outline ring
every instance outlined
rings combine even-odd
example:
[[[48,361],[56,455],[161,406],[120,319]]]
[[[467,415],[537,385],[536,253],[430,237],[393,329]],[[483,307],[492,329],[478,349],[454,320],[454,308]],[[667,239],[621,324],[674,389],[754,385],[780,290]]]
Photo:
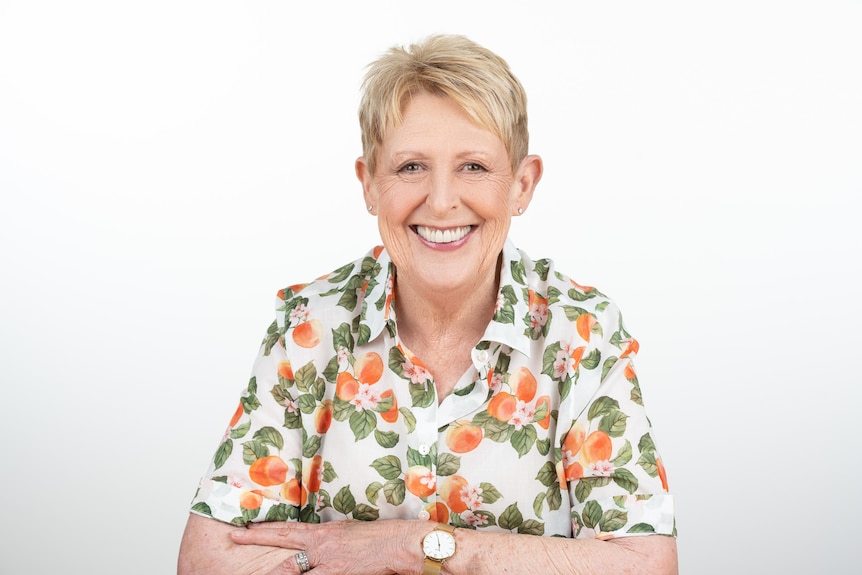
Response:
[[[299,567],[300,573],[304,573],[310,570],[310,566],[307,554],[303,551],[301,551],[294,556]]]

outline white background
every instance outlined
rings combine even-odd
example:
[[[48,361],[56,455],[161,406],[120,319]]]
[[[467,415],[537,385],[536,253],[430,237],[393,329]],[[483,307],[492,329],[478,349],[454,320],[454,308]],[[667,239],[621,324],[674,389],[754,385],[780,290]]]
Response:
[[[377,239],[375,220],[366,214],[352,164],[360,149],[356,112],[363,67],[390,46],[413,41],[433,32],[463,33],[505,57],[528,92],[533,152],[545,157],[546,172],[531,208],[513,225],[512,238],[533,257],[551,257],[579,282],[598,286],[617,301],[640,344],[639,377],[677,500],[681,573],[701,575],[724,573],[860,573],[860,466],[860,210],[862,175],[862,3],[855,1],[596,2],[558,3],[436,1],[290,2],[21,2],[0,2],[0,384],[0,515],[0,571],[5,575],[54,573],[149,574],[173,572],[189,501],[231,415],[272,312],[272,295],[282,286],[311,279],[363,254]]]

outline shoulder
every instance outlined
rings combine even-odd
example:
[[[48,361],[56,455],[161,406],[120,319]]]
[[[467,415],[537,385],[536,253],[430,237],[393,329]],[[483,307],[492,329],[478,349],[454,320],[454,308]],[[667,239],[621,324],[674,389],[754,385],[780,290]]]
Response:
[[[558,270],[553,260],[549,258],[533,259],[521,250],[514,247],[509,253],[508,263],[514,287],[522,289],[527,300],[533,305],[544,305],[553,310],[564,310],[568,307],[575,307],[594,313],[601,313],[610,308],[616,309],[614,302],[599,289],[591,285],[579,283],[570,276]]]
[[[297,299],[329,298],[338,293],[344,293],[351,289],[369,289],[363,282],[372,280],[376,276],[387,273],[385,266],[389,264],[389,259],[382,246],[376,246],[361,257],[317,278],[310,282],[294,284],[278,290],[277,295],[278,300],[285,302]]]
[[[352,349],[354,340],[364,342],[377,333],[383,324],[384,306],[387,294],[391,292],[392,263],[383,248],[378,245],[362,257],[338,268],[306,284],[295,284],[279,290],[276,297],[276,319],[270,331],[269,338],[275,340],[290,332],[292,341],[300,347],[308,349],[318,348],[321,343]],[[329,342],[331,336],[338,341]],[[281,341],[288,343],[285,336]]]

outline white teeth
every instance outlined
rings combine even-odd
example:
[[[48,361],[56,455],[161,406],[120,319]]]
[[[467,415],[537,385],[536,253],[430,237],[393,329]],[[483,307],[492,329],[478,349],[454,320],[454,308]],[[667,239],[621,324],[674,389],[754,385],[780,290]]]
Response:
[[[416,226],[417,233],[424,239],[430,242],[437,243],[449,243],[460,240],[470,232],[472,226],[465,226],[443,230],[431,228],[423,226]]]

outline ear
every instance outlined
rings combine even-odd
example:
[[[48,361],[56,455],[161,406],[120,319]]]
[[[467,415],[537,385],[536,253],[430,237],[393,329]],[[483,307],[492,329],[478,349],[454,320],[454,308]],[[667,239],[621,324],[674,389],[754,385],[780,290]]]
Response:
[[[513,215],[519,215],[518,210],[525,211],[530,203],[532,199],[534,191],[542,176],[543,172],[543,162],[540,156],[536,155],[527,155],[521,162],[515,175],[515,180],[513,184],[513,192],[514,194],[512,207]]]
[[[374,214],[377,207],[377,196],[375,187],[373,184],[373,178],[366,161],[364,157],[360,156],[355,163],[355,173],[362,185],[365,202],[369,208],[369,212]]]

